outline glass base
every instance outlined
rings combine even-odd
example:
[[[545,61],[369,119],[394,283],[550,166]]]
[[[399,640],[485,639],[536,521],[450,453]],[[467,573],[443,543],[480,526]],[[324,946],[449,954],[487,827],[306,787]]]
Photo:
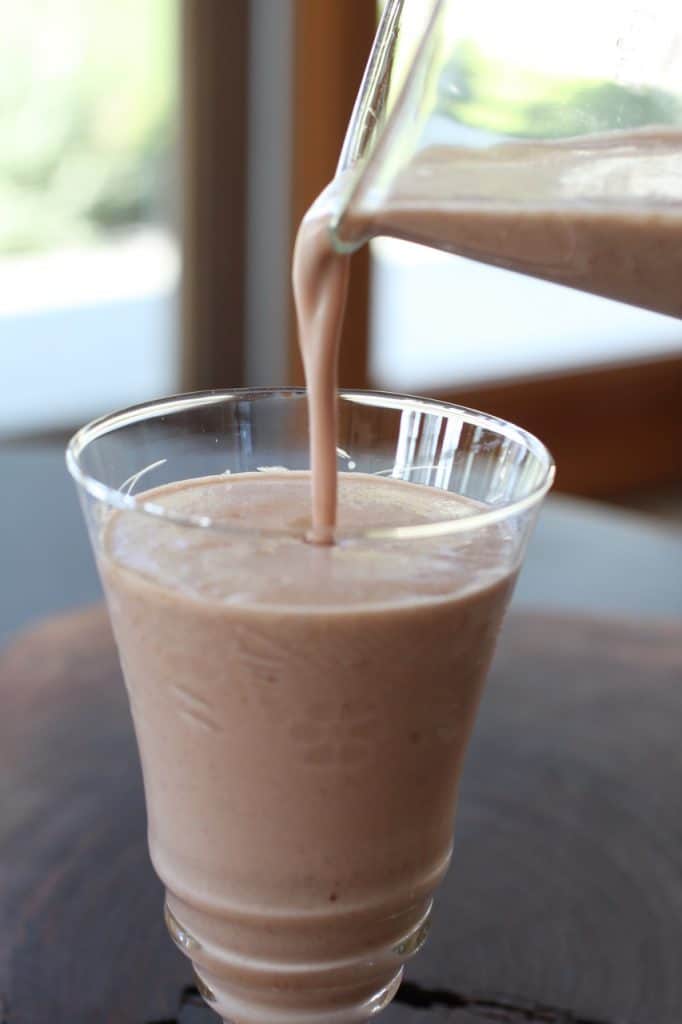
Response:
[[[204,999],[222,1018],[224,1024],[363,1024],[389,1005],[399,988],[404,970],[402,965],[380,990],[368,996],[364,989],[344,991],[341,1002],[332,1008],[321,1006],[305,1008],[290,1007],[277,1009],[271,1003],[255,1004],[249,994],[246,1001],[236,997],[233,991],[224,991],[218,995],[210,990],[197,975],[198,988]]]
[[[331,961],[299,962],[288,963],[237,953],[199,939],[179,921],[175,898],[168,893],[165,911],[166,924],[175,943],[192,961],[199,991],[206,1002],[222,1017],[225,1024],[362,1024],[386,1007],[392,1000],[401,982],[404,963],[422,948],[428,933],[432,903],[431,899],[397,916],[402,922],[402,933],[387,946],[363,951],[360,955]],[[413,919],[408,928],[404,928],[406,915]]]

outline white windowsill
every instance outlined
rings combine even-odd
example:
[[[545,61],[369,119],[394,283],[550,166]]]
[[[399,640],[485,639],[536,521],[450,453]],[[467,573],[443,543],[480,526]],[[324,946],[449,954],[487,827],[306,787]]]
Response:
[[[178,244],[166,233],[151,230],[96,247],[58,251],[34,257],[0,260],[0,433],[6,436],[73,426],[101,413],[177,389],[178,360],[176,303],[180,268]]]

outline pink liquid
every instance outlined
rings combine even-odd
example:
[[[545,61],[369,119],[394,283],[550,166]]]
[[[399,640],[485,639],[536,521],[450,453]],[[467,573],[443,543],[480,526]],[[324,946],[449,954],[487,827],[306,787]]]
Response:
[[[141,514],[115,513],[105,530],[101,569],[126,678],[144,774],[152,861],[168,892],[169,925],[190,957],[219,1012],[240,1024],[316,1024],[337,1011],[342,1022],[361,1019],[398,984],[402,962],[423,941],[432,892],[448,865],[460,768],[494,643],[517,569],[518,548],[504,523],[455,536],[315,546],[302,539],[310,521],[308,473],[262,473],[190,481],[151,492],[154,502],[183,515],[199,513],[227,526],[286,531],[277,539],[181,527]],[[472,514],[478,507],[447,492],[389,479],[346,473],[340,476],[339,530],[343,536],[360,529],[434,522]]]
[[[312,526],[309,539],[318,544],[333,544],[336,521],[337,481],[336,440],[337,436],[336,402],[338,351],[348,285],[349,258],[333,251],[330,243],[329,228],[330,213],[324,193],[307,214],[300,227],[294,251],[293,280],[298,323],[300,347],[308,391],[310,430],[310,456],[312,479]]]

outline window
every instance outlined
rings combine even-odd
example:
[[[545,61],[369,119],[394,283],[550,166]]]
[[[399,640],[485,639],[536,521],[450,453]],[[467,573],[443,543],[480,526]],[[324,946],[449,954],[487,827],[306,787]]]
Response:
[[[0,0],[3,29],[0,39],[0,122],[3,142],[0,151],[0,241],[0,433],[8,436],[70,427],[105,410],[175,389],[179,371],[176,305],[180,262],[175,226],[178,3],[174,0],[48,0],[25,4]]]

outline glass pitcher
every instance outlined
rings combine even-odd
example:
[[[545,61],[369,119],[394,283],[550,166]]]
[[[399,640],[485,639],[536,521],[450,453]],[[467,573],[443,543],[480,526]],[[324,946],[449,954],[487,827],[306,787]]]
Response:
[[[480,0],[466,5],[459,0],[387,0],[341,154],[332,232],[335,248],[350,252],[377,234],[403,238],[682,318],[682,18],[674,0],[573,0],[559,5],[536,0]]]

